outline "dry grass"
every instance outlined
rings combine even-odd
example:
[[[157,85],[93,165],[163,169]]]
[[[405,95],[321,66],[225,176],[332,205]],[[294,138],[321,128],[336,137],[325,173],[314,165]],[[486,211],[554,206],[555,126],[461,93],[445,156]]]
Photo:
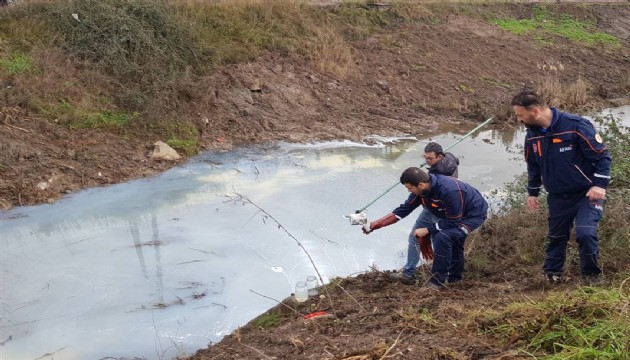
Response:
[[[561,108],[567,111],[579,112],[585,110],[587,105],[592,104],[593,98],[590,93],[589,89],[591,88],[589,83],[580,77],[572,83],[562,83],[557,75],[550,75],[539,78],[537,86],[539,93],[543,96],[548,99],[548,103],[552,106]]]
[[[12,81],[13,86],[6,96],[9,102],[22,104],[34,111],[49,116],[50,120],[58,119],[63,121],[64,114],[54,110],[59,106],[64,103],[76,109],[99,109],[112,108],[112,99],[99,94],[106,93],[113,89],[108,78],[96,71],[91,71],[86,68],[84,62],[70,57],[58,50],[50,48],[33,49],[30,55],[36,68],[33,72],[16,77]],[[65,115],[70,115],[67,111]]]
[[[616,273],[630,270],[629,266],[630,262],[630,254],[627,249],[630,244],[630,206],[625,199],[627,199],[628,193],[626,192],[625,197],[622,196],[611,198],[605,203],[605,210],[604,217],[600,226],[600,242],[603,249],[601,252],[601,258],[602,266],[607,273]]]
[[[488,220],[478,231],[471,234],[468,244],[469,260],[467,260],[474,275],[495,275],[502,276],[501,270],[512,271],[519,267],[523,270],[532,265],[542,263],[544,255],[544,245],[547,233],[546,220],[546,210],[534,212],[521,208],[504,215],[497,215]]]
[[[344,38],[338,34],[325,30],[325,27],[316,30],[315,42],[310,45],[310,60],[321,72],[332,74],[340,78],[344,78],[354,72],[355,66],[353,52],[352,48]]]
[[[330,14],[320,9],[307,6],[305,1],[291,1],[287,0],[269,1],[256,0],[216,1],[209,3],[196,0],[188,0],[177,7],[177,16],[191,28],[205,47],[211,49],[214,63],[219,64],[245,61],[259,55],[264,51],[277,51],[302,55],[306,57],[321,71],[341,77],[351,73],[354,62],[352,54],[352,48],[339,30],[339,23],[335,23]]]

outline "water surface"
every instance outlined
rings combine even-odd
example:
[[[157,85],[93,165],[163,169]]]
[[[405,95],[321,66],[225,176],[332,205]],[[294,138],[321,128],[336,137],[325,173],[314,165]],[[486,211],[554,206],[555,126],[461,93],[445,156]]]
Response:
[[[449,133],[430,139],[383,139],[375,146],[344,142],[245,148],[227,152],[208,152],[157,177],[77,193],[53,204],[18,208],[0,214],[0,356],[3,360],[42,359],[170,359],[212,344],[271,307],[291,293],[295,282],[315,273],[307,254],[295,241],[300,241],[324,277],[346,276],[368,270],[372,265],[380,269],[400,268],[406,259],[406,237],[417,214],[365,237],[358,226],[351,226],[342,216],[364,206],[396,182],[404,168],[420,165],[423,147],[432,139],[446,146],[462,135]],[[487,194],[525,171],[522,153],[523,131],[505,132],[484,130],[450,150],[461,159],[459,177]],[[371,221],[391,211],[408,196],[400,184],[366,210]]]

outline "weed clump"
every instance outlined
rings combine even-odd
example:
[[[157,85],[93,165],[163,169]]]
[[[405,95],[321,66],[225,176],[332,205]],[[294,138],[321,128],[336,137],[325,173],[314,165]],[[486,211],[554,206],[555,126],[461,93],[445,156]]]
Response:
[[[60,36],[62,48],[81,59],[88,60],[97,67],[116,78],[123,83],[131,83],[141,87],[149,87],[158,81],[162,81],[184,70],[186,66],[192,66],[198,64],[200,51],[195,42],[193,34],[174,20],[165,2],[134,0],[129,1],[117,0],[98,1],[94,0],[71,0],[51,5],[50,14],[47,18],[52,28],[56,29]]]
[[[623,309],[628,306],[628,299],[619,290],[613,289],[583,288],[567,293],[553,293],[546,298],[536,302],[519,302],[511,304],[504,311],[478,319],[479,328],[484,334],[500,338],[511,344],[520,344],[525,347],[527,352],[550,359],[623,359],[629,355],[627,345],[630,338],[630,318]]]
[[[0,68],[4,69],[8,73],[12,75],[18,75],[16,74],[26,73],[33,70],[33,66],[32,59],[28,55],[18,52],[13,54],[6,59],[0,59]]]

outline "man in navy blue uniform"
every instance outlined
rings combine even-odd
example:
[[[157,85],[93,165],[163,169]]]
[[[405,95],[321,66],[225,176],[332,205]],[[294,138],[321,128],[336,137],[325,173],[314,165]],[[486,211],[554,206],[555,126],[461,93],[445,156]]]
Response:
[[[400,272],[391,273],[390,276],[393,279],[409,285],[415,283],[415,278],[416,268],[420,260],[421,253],[424,260],[433,260],[433,253],[430,235],[428,234],[421,238],[416,238],[415,233],[418,228],[426,227],[438,220],[432,213],[426,210],[422,210],[413,226],[408,238],[408,242],[407,261]],[[456,156],[449,152],[444,152],[442,146],[436,142],[430,142],[425,146],[423,157],[428,167],[428,174],[437,174],[458,177],[458,170],[459,160]]]
[[[598,284],[601,280],[601,270],[598,264],[599,252],[597,230],[603,211],[603,203],[610,178],[611,158],[601,138],[590,121],[579,116],[562,112],[554,108],[550,108],[539,95],[532,91],[523,91],[513,98],[512,105],[517,119],[528,127],[524,150],[528,173],[528,190],[527,207],[531,209],[539,209],[538,195],[543,184],[548,194],[547,199],[549,210],[549,232],[543,269],[549,282],[556,283],[562,281],[567,245],[574,220],[576,225],[576,240],[578,244],[580,256],[580,269],[583,280],[588,284]]]
[[[400,181],[407,189],[411,193],[406,201],[395,209],[389,214],[378,220],[364,225],[363,232],[368,234],[377,229],[390,225],[407,216],[421,205],[439,220],[415,231],[415,236],[420,239],[428,234],[432,237],[434,257],[431,271],[432,275],[426,287],[439,289],[447,284],[456,282],[462,279],[464,268],[464,243],[469,233],[479,227],[487,218],[488,203],[476,189],[456,178],[448,176],[429,174],[416,167],[412,167],[405,170],[400,177]]]

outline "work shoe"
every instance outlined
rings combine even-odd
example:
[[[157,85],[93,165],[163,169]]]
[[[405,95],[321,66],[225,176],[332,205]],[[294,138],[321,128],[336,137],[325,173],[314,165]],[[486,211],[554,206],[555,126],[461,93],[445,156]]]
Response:
[[[561,274],[553,273],[547,273],[546,275],[546,279],[548,283],[552,285],[556,285],[562,283],[563,281]]]
[[[415,284],[416,279],[415,275],[411,275],[411,276],[406,274],[402,271],[397,271],[399,272],[393,272],[388,274],[388,277],[393,280],[398,281],[406,285],[411,285]]]
[[[583,275],[582,277],[582,281],[585,285],[590,286],[597,286],[602,284],[603,280],[601,275],[599,274],[591,274],[589,275]]]
[[[438,290],[438,291],[443,289],[444,288],[446,287],[442,286],[441,286],[432,282],[433,281],[430,281],[428,282],[422,286],[422,288],[434,290]]]

